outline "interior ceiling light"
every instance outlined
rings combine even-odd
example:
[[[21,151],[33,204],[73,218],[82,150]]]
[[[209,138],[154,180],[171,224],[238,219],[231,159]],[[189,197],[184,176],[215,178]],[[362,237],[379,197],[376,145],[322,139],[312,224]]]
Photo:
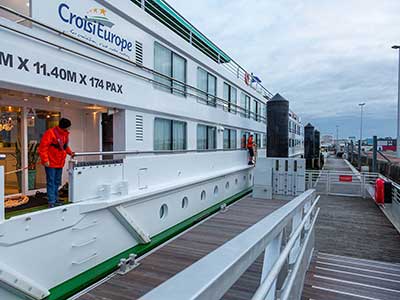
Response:
[[[24,101],[27,102],[29,100],[26,98],[24,98]]]
[[[49,103],[51,99],[50,96],[46,96],[47,103],[48,101]]]

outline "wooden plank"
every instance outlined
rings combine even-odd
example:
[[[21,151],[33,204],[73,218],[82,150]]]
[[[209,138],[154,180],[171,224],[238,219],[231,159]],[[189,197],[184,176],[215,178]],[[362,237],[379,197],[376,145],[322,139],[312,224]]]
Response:
[[[112,300],[116,299],[127,300],[137,299],[203,257],[248,228],[287,202],[283,200],[271,200],[255,199],[251,197],[246,197],[228,208],[226,212],[217,214],[208,220],[193,228],[140,261],[141,265],[134,270],[123,276],[114,276],[109,280],[80,297],[79,300]],[[224,297],[224,299],[233,300],[249,299],[258,286],[262,267],[263,253],[256,261],[243,275]]]

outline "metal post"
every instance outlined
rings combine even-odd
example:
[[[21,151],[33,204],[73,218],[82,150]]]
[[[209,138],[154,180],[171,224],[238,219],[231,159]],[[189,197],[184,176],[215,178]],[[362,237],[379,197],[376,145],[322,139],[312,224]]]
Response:
[[[392,48],[393,49],[397,50],[398,52],[399,57],[398,60],[399,67],[398,68],[398,93],[397,112],[397,148],[396,154],[399,159],[400,157],[400,45],[393,45]]]
[[[377,136],[373,136],[373,149],[372,166],[372,172],[377,172]]]
[[[4,197],[4,166],[0,166],[0,222],[4,221],[5,220],[5,216]],[[0,157],[0,161],[1,160],[5,159],[5,155],[3,155]]]
[[[23,107],[21,113],[21,124],[20,122],[21,130],[20,135],[21,149],[20,153],[21,165],[22,170],[20,171],[21,173],[21,193],[26,195],[28,193],[29,187],[29,180],[28,169],[25,169],[26,166],[28,166],[28,138],[27,115],[27,108]]]
[[[358,168],[360,172],[361,169],[361,164],[362,166],[361,161],[361,140],[359,140],[358,143]]]
[[[396,150],[397,148],[396,154],[397,152],[397,157],[400,158],[400,49],[398,50],[399,54],[399,61],[398,80],[398,95],[397,114],[397,145]]]
[[[361,103],[357,105],[359,105],[361,110],[360,127],[360,135],[358,151],[358,167],[360,171],[361,169],[362,162],[361,159],[361,152],[362,142],[362,138],[363,116],[363,108],[365,104],[366,103]]]
[[[339,125],[336,125],[336,148],[337,150],[335,151],[339,152],[340,151],[339,138]]]
[[[352,139],[351,144],[351,151],[350,156],[351,154],[350,161],[352,164],[354,160],[354,142]]]

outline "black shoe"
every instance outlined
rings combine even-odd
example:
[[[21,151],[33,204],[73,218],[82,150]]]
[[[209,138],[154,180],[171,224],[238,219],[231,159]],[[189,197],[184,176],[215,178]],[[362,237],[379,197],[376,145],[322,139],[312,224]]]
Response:
[[[49,203],[48,206],[48,208],[54,208],[55,206],[55,204],[53,203]]]
[[[64,204],[61,202],[57,201],[56,203],[55,201],[55,206],[61,206]]]

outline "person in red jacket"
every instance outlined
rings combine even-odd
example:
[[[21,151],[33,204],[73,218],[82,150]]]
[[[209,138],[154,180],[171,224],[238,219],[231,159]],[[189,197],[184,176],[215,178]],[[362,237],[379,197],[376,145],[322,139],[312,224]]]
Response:
[[[248,165],[253,165],[254,163],[254,151],[253,144],[254,144],[253,140],[253,136],[251,133],[247,141],[247,148],[249,152],[249,160]]]
[[[67,119],[63,118],[59,120],[59,125],[46,131],[41,140],[39,147],[39,153],[41,161],[45,168],[46,174],[47,187],[48,203],[50,208],[61,204],[58,200],[58,191],[61,184],[62,176],[62,172],[67,154],[73,158],[74,154],[68,145],[69,139],[69,130],[71,126],[71,121]]]

